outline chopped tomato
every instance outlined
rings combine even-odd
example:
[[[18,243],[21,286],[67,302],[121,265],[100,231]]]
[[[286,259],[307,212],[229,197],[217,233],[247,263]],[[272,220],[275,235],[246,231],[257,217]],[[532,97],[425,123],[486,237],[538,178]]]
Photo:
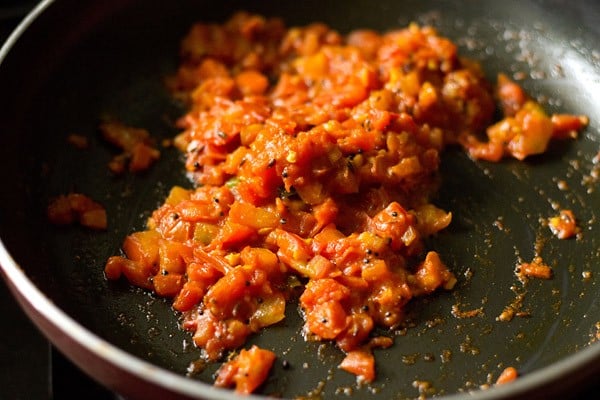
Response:
[[[548,220],[548,225],[554,235],[560,239],[567,239],[574,236],[579,230],[576,220],[575,216],[571,210],[561,210],[558,216],[552,217]]]
[[[553,273],[551,268],[543,262],[542,258],[538,256],[539,257],[534,257],[533,261],[529,263],[522,263],[518,265],[517,270],[517,274],[520,276],[542,279],[549,279],[552,277]]]
[[[529,98],[518,84],[510,80],[506,75],[500,74],[498,80],[498,94],[505,117],[495,124],[487,128],[488,142],[480,142],[473,133],[462,135],[462,144],[473,158],[491,161],[498,161],[506,155],[522,160],[529,156],[544,153],[551,139],[575,138],[578,132],[588,124],[588,117],[562,114],[547,115],[539,104]]]
[[[549,115],[514,82],[500,74],[495,94],[478,64],[459,56],[457,46],[432,28],[415,25],[381,34],[366,29],[343,36],[322,23],[287,29],[280,19],[240,12],[223,24],[195,23],[181,43],[181,63],[175,75],[168,80],[169,89],[188,106],[188,112],[175,123],[181,131],[172,143],[185,154],[185,169],[195,186],[192,190],[175,186],[149,219],[146,230],[132,233],[123,242],[124,257],[111,257],[104,268],[108,279],[126,278],[133,284],[173,299],[173,308],[183,314],[183,328],[193,332],[193,339],[208,360],[215,361],[244,345],[248,335],[284,320],[287,300],[299,297],[306,338],[332,341],[347,354],[340,367],[367,382],[375,380],[375,362],[371,349],[390,347],[392,339],[374,335],[375,328],[396,328],[402,323],[406,305],[412,298],[455,286],[456,278],[437,252],[426,250],[426,238],[445,229],[452,221],[452,214],[434,205],[442,152],[447,144],[461,144],[472,158],[498,161],[507,156],[521,159],[544,152],[551,140],[572,137],[588,123],[587,118],[565,114]],[[159,157],[147,131],[111,121],[100,126],[105,138],[124,151],[110,163],[116,171],[144,169]],[[274,358],[273,353],[253,347],[221,366],[215,383],[248,394],[263,384]],[[542,277],[547,272],[538,262],[522,265],[523,274]],[[74,214],[58,202],[53,213],[58,221],[74,219]],[[550,227],[568,235],[567,217],[549,221]],[[492,124],[497,96],[505,118]]]
[[[122,150],[123,152],[113,158],[109,164],[109,168],[116,173],[122,173],[125,168],[126,160],[129,160],[129,169],[133,172],[140,172],[148,169],[160,156],[159,150],[152,146],[152,140],[147,130],[126,125],[121,122],[114,120],[107,120],[101,124],[99,128],[105,140]]]
[[[518,371],[513,367],[506,367],[502,372],[498,378],[496,382],[496,385],[500,385],[515,381],[518,377]]]
[[[246,394],[250,394],[260,386],[266,379],[276,357],[274,353],[268,350],[262,349],[253,345],[250,349],[241,351],[234,359],[222,365],[217,372],[217,377],[215,381],[216,386],[228,387],[234,385],[236,393]]]
[[[361,380],[368,383],[373,381],[375,378],[375,360],[373,354],[360,350],[355,350],[348,353],[340,365],[341,368],[357,376]]]
[[[58,225],[67,225],[76,222],[85,227],[97,230],[105,230],[107,227],[107,216],[104,207],[87,196],[79,193],[69,193],[71,194],[59,196],[51,201],[47,209],[47,216],[51,223]]]

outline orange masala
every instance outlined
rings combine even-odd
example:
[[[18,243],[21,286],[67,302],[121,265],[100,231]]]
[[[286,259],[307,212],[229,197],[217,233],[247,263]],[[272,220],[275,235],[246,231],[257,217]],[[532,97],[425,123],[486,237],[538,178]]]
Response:
[[[587,123],[583,117],[566,116],[550,117],[513,82],[501,75],[497,94],[485,79],[479,64],[459,57],[456,45],[430,28],[414,25],[385,33],[359,29],[344,36],[323,24],[289,28],[279,19],[239,12],[222,25],[197,23],[182,41],[180,70],[168,80],[168,86],[190,109],[178,122],[181,132],[173,143],[186,154],[185,168],[195,183],[193,190],[174,186],[166,200],[149,218],[146,230],[128,235],[123,244],[124,256],[111,256],[104,269],[109,280],[125,276],[131,283],[173,300],[173,308],[183,314],[183,328],[192,332],[194,341],[209,361],[219,360],[226,352],[242,347],[248,336],[284,319],[287,301],[299,295],[306,339],[333,341],[347,355],[340,367],[367,382],[376,378],[372,348],[391,346],[392,338],[374,336],[374,327],[395,328],[403,321],[404,307],[411,299],[455,286],[456,278],[436,252],[426,250],[423,240],[450,225],[452,214],[430,202],[439,184],[440,152],[448,145],[462,145],[473,158],[497,160],[509,155],[519,159],[542,152],[550,139],[568,137]],[[221,368],[217,383],[246,393],[257,389],[273,361],[272,355],[252,348]],[[496,95],[500,100],[507,118],[491,126]],[[243,373],[252,363],[257,369],[247,379]],[[105,135],[119,128],[104,126]],[[487,140],[478,136],[487,129]]]

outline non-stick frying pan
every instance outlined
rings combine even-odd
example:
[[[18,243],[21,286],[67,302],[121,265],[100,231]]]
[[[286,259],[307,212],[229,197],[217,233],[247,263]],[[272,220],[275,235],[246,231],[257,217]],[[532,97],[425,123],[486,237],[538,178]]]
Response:
[[[61,351],[99,382],[129,398],[234,398],[233,393],[210,386],[217,364],[203,366],[188,334],[178,329],[178,318],[167,302],[121,282],[108,282],[103,275],[103,265],[108,256],[118,253],[124,236],[144,226],[145,219],[175,184],[191,187],[183,172],[181,155],[174,149],[163,149],[160,162],[142,175],[113,176],[105,166],[116,151],[100,139],[96,126],[105,115],[149,130],[158,140],[177,134],[172,122],[185,111],[169,97],[162,79],[176,69],[179,42],[193,21],[222,21],[238,8],[283,17],[289,26],[322,20],[342,32],[363,27],[385,30],[403,27],[411,21],[432,25],[459,44],[462,54],[480,60],[491,81],[499,71],[522,78],[522,85],[550,111],[589,115],[590,125],[577,140],[554,143],[547,154],[520,162],[507,160],[496,164],[470,161],[460,150],[450,149],[443,158],[443,185],[435,203],[454,212],[453,224],[427,244],[439,252],[460,280],[455,289],[409,304],[407,328],[393,332],[395,346],[376,352],[378,379],[371,385],[356,386],[354,377],[336,368],[343,354],[329,343],[305,342],[301,335],[301,321],[297,308],[289,306],[286,321],[252,337],[250,342],[274,350],[279,357],[261,394],[287,397],[412,399],[420,394],[472,399],[567,396],[590,384],[600,371],[600,270],[600,188],[598,184],[600,77],[600,6],[594,1],[539,0],[523,1],[279,1],[96,1],[58,0],[42,2],[15,32],[0,53],[0,129],[1,135],[0,259],[4,277],[27,314]],[[44,210],[52,197],[72,191],[85,193],[106,206],[109,218],[108,232],[93,232],[77,227],[56,227],[47,223]],[[542,222],[566,207],[573,210],[583,231],[579,239],[557,240]],[[533,280],[522,286],[513,272],[519,260],[529,261],[537,251],[555,270],[553,280]],[[515,383],[485,390],[506,366],[516,366],[521,376]],[[522,295],[523,315],[508,322],[497,321],[495,317]],[[78,151],[65,143],[70,133],[89,137],[90,148]],[[480,308],[483,312],[469,319],[459,312]]]

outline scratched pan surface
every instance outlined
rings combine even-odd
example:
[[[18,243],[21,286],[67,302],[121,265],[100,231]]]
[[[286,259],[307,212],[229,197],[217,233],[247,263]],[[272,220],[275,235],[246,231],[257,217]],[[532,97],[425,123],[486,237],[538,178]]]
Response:
[[[284,17],[289,26],[321,20],[342,31],[363,27],[385,30],[402,27],[412,21],[432,25],[457,42],[463,54],[480,60],[491,80],[500,71],[524,76],[523,86],[551,111],[587,114],[592,122],[578,140],[553,145],[547,154],[524,162],[504,161],[498,164],[471,161],[459,151],[449,151],[443,158],[443,185],[436,203],[454,213],[453,224],[430,242],[460,279],[455,289],[409,305],[409,327],[393,333],[395,346],[376,353],[378,378],[373,384],[357,387],[352,376],[336,368],[343,355],[329,343],[306,343],[301,336],[301,321],[296,306],[289,307],[286,320],[249,340],[279,354],[273,372],[260,393],[282,397],[363,398],[414,398],[420,394],[472,398],[545,397],[593,388],[600,363],[600,345],[594,343],[600,335],[600,257],[598,163],[593,161],[600,148],[600,53],[595,50],[600,36],[600,7],[592,1],[337,1],[176,2],[120,1],[85,2],[61,0],[43,3],[4,50],[0,73],[1,178],[0,221],[2,272],[26,312],[53,342],[92,377],[131,398],[233,398],[230,392],[212,389],[209,384],[218,364],[206,366],[203,371],[186,378],[190,364],[198,366],[199,351],[191,345],[190,336],[178,329],[178,319],[166,302],[122,283],[106,282],[102,272],[104,259],[117,253],[124,236],[144,226],[145,219],[175,183],[189,187],[178,151],[165,148],[160,162],[144,175],[113,177],[105,166],[115,151],[98,139],[98,120],[108,114],[132,125],[146,128],[158,139],[176,134],[171,122],[183,112],[167,95],[161,79],[176,69],[178,42],[195,20],[222,21],[238,8]],[[49,198],[70,191],[86,193],[106,206],[109,218],[108,232],[90,232],[77,228],[59,229],[46,223],[44,211]],[[557,213],[557,208],[572,208],[583,231],[580,239],[559,241],[541,221]],[[518,260],[530,261],[537,250],[554,269],[554,279],[520,284],[513,272]],[[478,388],[496,379],[506,365],[518,368],[523,378],[511,385],[480,392]],[[519,309],[529,316],[496,322],[498,315],[524,293]],[[83,152],[65,144],[67,135],[74,133],[89,137],[91,147]],[[476,317],[462,319],[459,311],[481,310]]]

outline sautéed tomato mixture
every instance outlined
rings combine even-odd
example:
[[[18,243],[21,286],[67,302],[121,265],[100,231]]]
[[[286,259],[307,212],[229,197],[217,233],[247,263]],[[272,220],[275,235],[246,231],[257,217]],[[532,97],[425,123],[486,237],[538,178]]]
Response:
[[[551,139],[571,138],[588,122],[584,116],[546,114],[540,105],[527,96],[518,84],[501,74],[497,86],[487,82],[478,63],[459,57],[456,45],[431,28],[414,25],[385,33],[357,29],[345,36],[320,23],[288,29],[280,19],[239,12],[222,25],[197,23],[181,43],[181,66],[168,81],[169,89],[188,106],[188,112],[177,122],[182,131],[173,142],[186,155],[185,168],[195,184],[193,190],[174,186],[162,206],[153,212],[146,229],[125,237],[122,255],[109,258],[104,269],[108,279],[126,278],[130,283],[172,300],[173,308],[183,314],[183,328],[192,332],[194,341],[208,361],[220,360],[229,352],[242,347],[248,336],[284,319],[287,302],[297,298],[303,315],[305,339],[333,341],[346,355],[340,367],[368,383],[376,378],[373,349],[392,346],[392,337],[374,335],[374,327],[393,328],[402,323],[405,305],[413,298],[455,286],[456,278],[437,253],[426,249],[423,240],[448,226],[453,216],[432,203],[439,183],[440,153],[449,145],[462,146],[472,158],[497,161],[505,157],[523,158],[543,152]],[[276,355],[254,347],[229,360],[218,372],[216,385],[234,386],[239,393],[251,393],[264,381]],[[497,101],[506,118],[492,124]]]

